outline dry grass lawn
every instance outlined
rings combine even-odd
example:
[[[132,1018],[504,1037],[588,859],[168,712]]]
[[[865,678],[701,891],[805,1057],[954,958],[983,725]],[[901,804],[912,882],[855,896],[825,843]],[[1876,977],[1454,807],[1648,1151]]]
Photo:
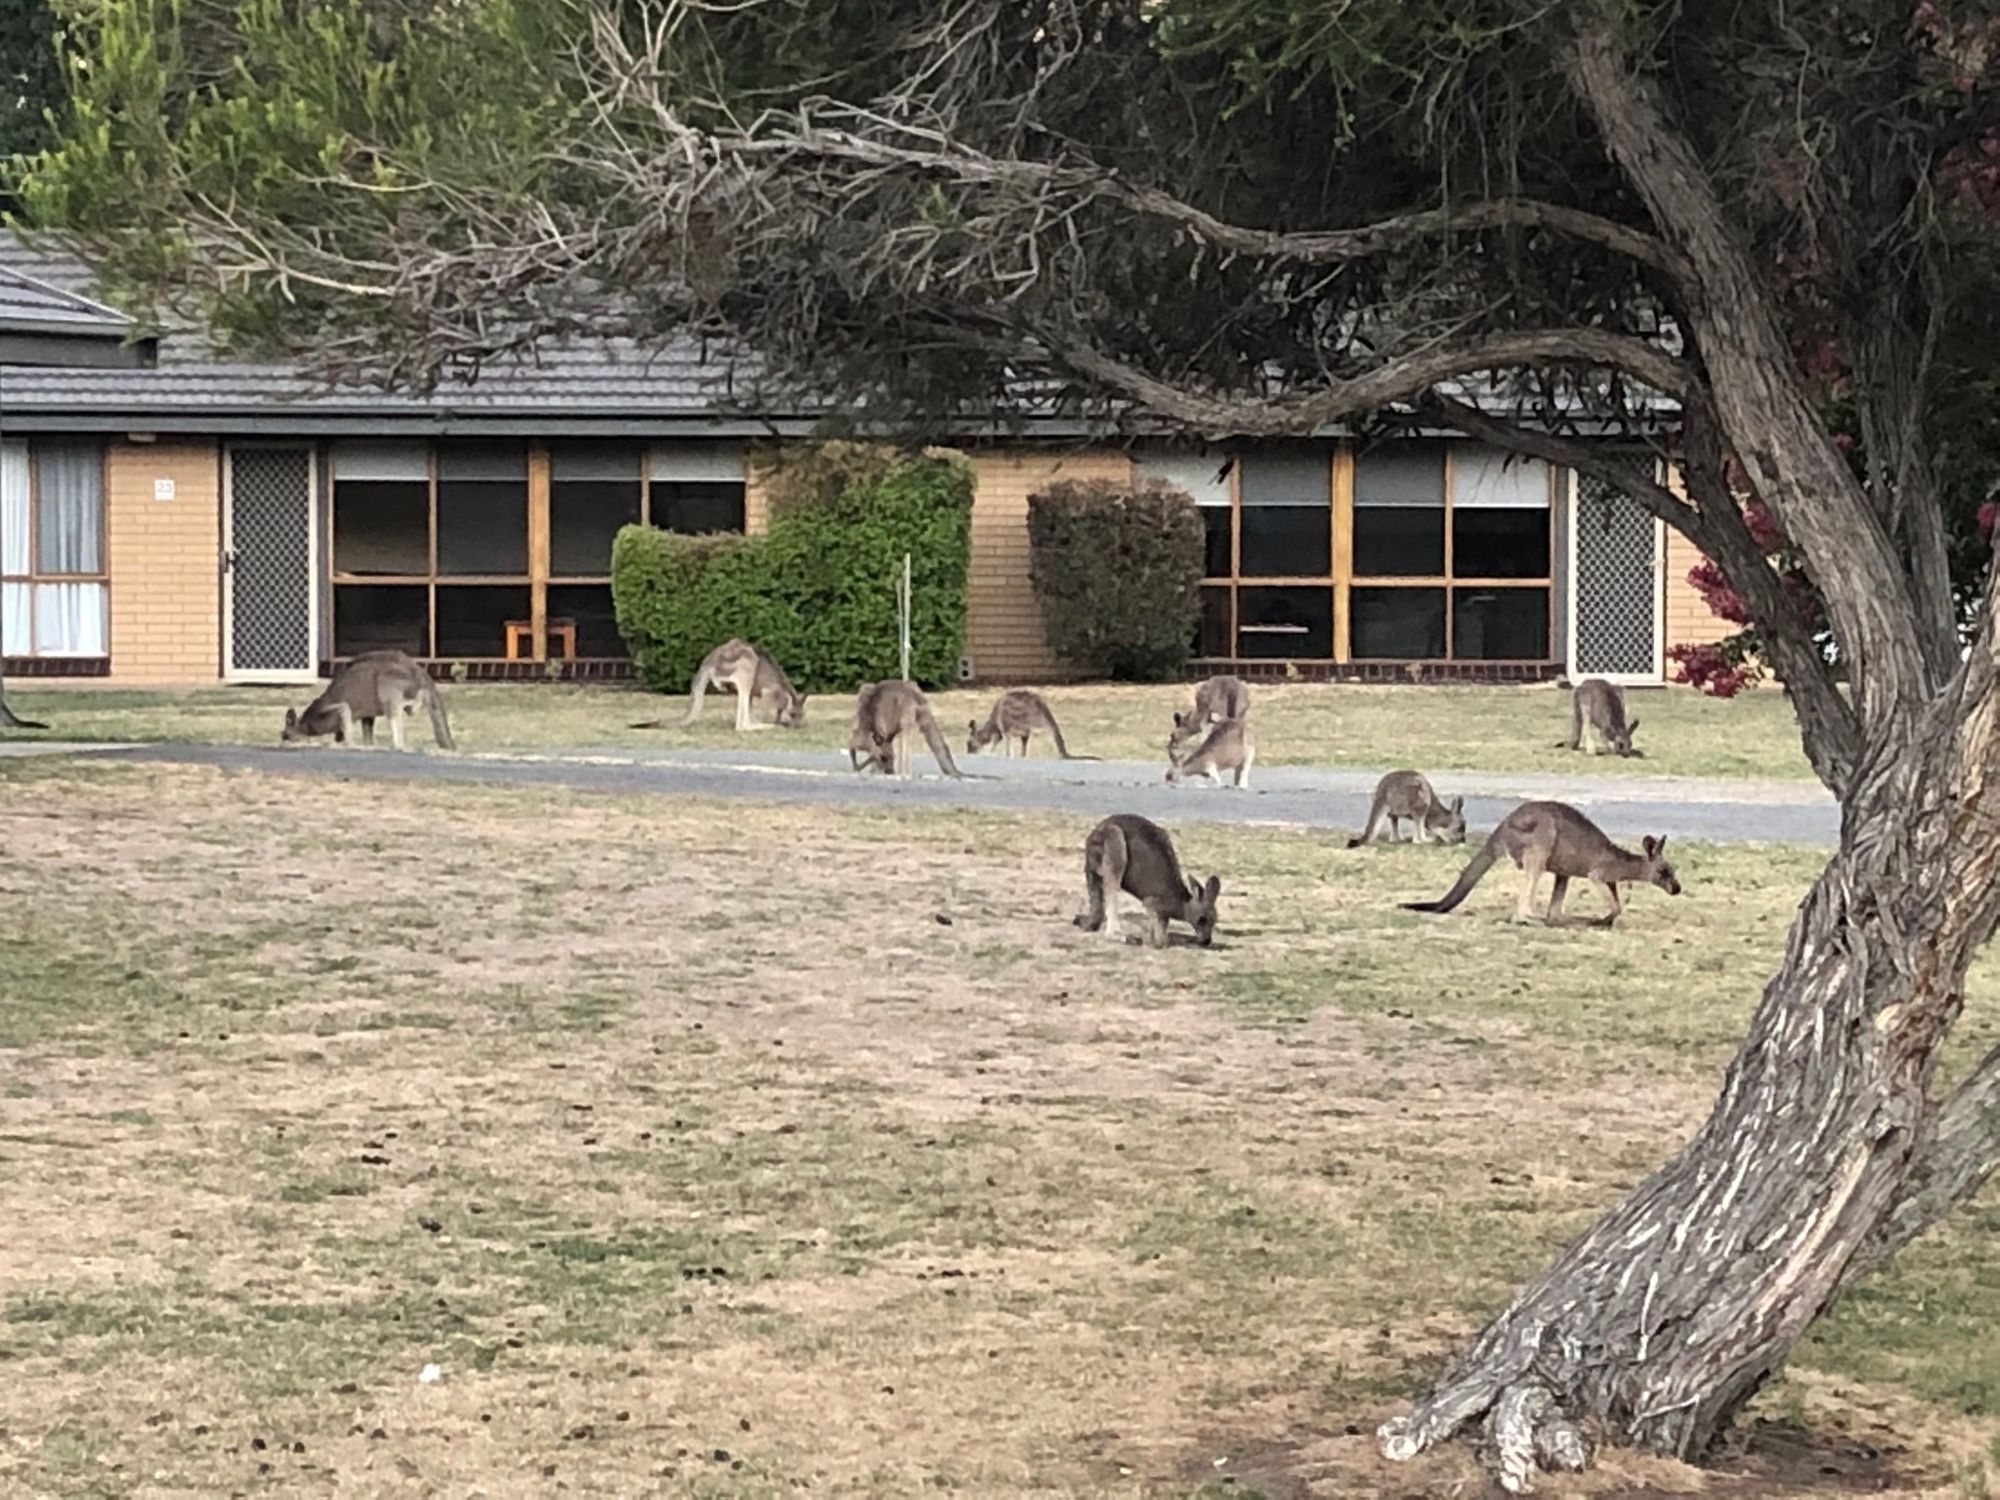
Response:
[[[27,1495],[625,1495],[1474,1496],[1486,1493],[1466,1450],[1390,1468],[1368,1435],[1549,1252],[1671,1148],[1701,1115],[1815,858],[1802,850],[1685,848],[1681,901],[1643,890],[1616,933],[1513,928],[1504,878],[1445,920],[1397,912],[1393,900],[1443,889],[1460,851],[1338,848],[1323,835],[1189,825],[1177,831],[1189,866],[1225,878],[1218,946],[1127,950],[1073,929],[1082,825],[1058,818],[856,812],[465,788],[379,790],[182,768],[0,762],[0,1493]],[[1831,1317],[1712,1474],[1623,1456],[1545,1493],[1796,1496],[1873,1491],[1977,1496],[2000,1454],[2000,1198],[1990,1192]],[[1979,971],[1959,1055],[1995,1039],[2000,985]]]
[[[1584,762],[1554,745],[1568,733],[1569,693],[1551,686],[1515,687],[1258,684],[1253,688],[1259,762],[1383,768],[1410,765],[1429,770],[1544,771],[1574,774]],[[737,746],[834,749],[845,747],[851,699],[813,698],[805,728],[740,737],[732,731],[733,695],[711,695],[702,721],[683,731],[686,697],[665,698],[622,685],[470,684],[445,688],[456,734],[467,751],[530,751],[601,747]],[[1586,764],[1592,774],[1801,777],[1809,775],[1789,706],[1777,690],[1756,691],[1723,703],[1682,688],[1630,692],[1643,758],[1596,757]],[[204,740],[274,743],[287,705],[301,705],[312,695],[304,690],[216,686],[169,693],[83,687],[50,689],[22,683],[9,696],[19,713],[50,721],[65,738]],[[1162,762],[1172,712],[1192,703],[1189,686],[1094,685],[1045,689],[1075,753]],[[932,694],[940,723],[959,748],[967,721],[986,717],[997,688]],[[668,719],[670,728],[636,730],[633,721]]]

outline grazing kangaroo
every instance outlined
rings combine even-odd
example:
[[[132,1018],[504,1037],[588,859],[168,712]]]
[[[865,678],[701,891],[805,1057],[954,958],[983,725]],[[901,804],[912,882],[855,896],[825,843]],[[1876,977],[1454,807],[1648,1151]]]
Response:
[[[1179,919],[1193,928],[1198,943],[1208,947],[1213,939],[1221,881],[1215,875],[1199,886],[1186,880],[1167,832],[1146,818],[1128,814],[1106,817],[1087,837],[1084,853],[1084,870],[1088,910],[1074,918],[1075,925],[1091,932],[1108,927],[1113,938],[1123,942],[1123,931],[1116,904],[1120,890],[1137,898],[1145,908],[1149,922],[1145,941],[1156,949],[1168,946],[1168,922]]]
[[[1061,729],[1045,699],[1033,690],[1015,689],[1004,693],[989,714],[984,724],[969,720],[968,754],[977,753],[998,740],[1006,756],[1027,756],[1030,736],[1036,730],[1046,730],[1053,741],[1059,757],[1066,760],[1094,760],[1098,757],[1075,755],[1068,751]]]
[[[337,669],[325,690],[302,713],[287,708],[281,741],[292,742],[330,733],[338,744],[349,744],[357,721],[360,725],[362,742],[373,746],[375,720],[387,717],[395,750],[406,749],[402,718],[420,703],[427,708],[436,744],[446,750],[456,749],[440,692],[424,667],[400,650],[386,649],[359,654]]]
[[[1364,828],[1359,837],[1350,840],[1347,848],[1357,848],[1369,843],[1383,817],[1388,818],[1390,841],[1401,840],[1401,820],[1410,819],[1413,825],[1412,840],[1418,843],[1429,842],[1434,835],[1440,843],[1457,844],[1465,842],[1466,830],[1462,797],[1456,797],[1447,803],[1438,798],[1427,778],[1413,770],[1390,771],[1378,782]]]
[[[1434,902],[1404,904],[1407,910],[1445,914],[1458,906],[1501,855],[1510,856],[1525,873],[1514,920],[1531,921],[1534,892],[1545,870],[1555,876],[1546,919],[1547,925],[1594,925],[1609,928],[1622,913],[1621,883],[1648,882],[1675,896],[1682,892],[1673,868],[1663,857],[1665,838],[1645,837],[1639,855],[1617,846],[1584,814],[1565,803],[1533,800],[1518,806],[1500,823],[1445,896]],[[1590,879],[1605,889],[1610,906],[1608,914],[1596,919],[1564,918],[1563,903],[1571,879]]]
[[[1632,745],[1632,735],[1639,725],[1639,719],[1626,720],[1623,692],[1618,687],[1602,679],[1589,678],[1576,683],[1572,699],[1572,723],[1569,737],[1557,746],[1571,750],[1583,748],[1586,735],[1600,746],[1599,753],[1604,746],[1623,758],[1641,755]]]
[[[689,707],[682,725],[692,724],[700,713],[708,687],[732,687],[736,695],[735,730],[745,732],[770,727],[752,719],[753,704],[760,701],[771,702],[774,724],[791,729],[803,724],[805,697],[797,692],[781,667],[755,644],[734,637],[718,646],[703,659],[691,682]],[[631,726],[635,728],[661,727],[665,721],[655,720]]]
[[[925,694],[912,682],[895,680],[863,684],[858,692],[849,749],[851,763],[856,770],[872,769],[905,778],[910,775],[914,735],[921,733],[942,773],[956,779],[962,776],[935,719]]]
[[[1228,719],[1246,719],[1250,708],[1250,687],[1240,678],[1233,675],[1218,675],[1207,678],[1197,686],[1193,716],[1199,722],[1212,722]]]
[[[1234,718],[1223,720],[1209,727],[1198,745],[1191,752],[1185,749],[1186,741],[1170,739],[1168,749],[1170,764],[1165,780],[1175,783],[1186,777],[1205,775],[1219,785],[1224,771],[1231,772],[1235,787],[1247,788],[1255,754],[1254,741],[1247,720]]]

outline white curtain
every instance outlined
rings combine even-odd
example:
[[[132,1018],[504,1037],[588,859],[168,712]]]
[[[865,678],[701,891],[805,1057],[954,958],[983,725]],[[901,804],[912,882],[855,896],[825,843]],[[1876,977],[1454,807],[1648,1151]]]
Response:
[[[98,583],[42,583],[34,586],[34,646],[36,656],[96,657],[108,655],[107,642],[105,585]]]
[[[42,574],[83,574],[103,572],[103,449],[97,442],[40,442],[34,452],[36,479],[35,572]]]
[[[29,461],[27,444],[20,440],[0,442],[0,573],[20,576],[29,572]],[[15,638],[11,622],[6,628],[6,637]],[[25,643],[24,631],[19,639]]]
[[[32,646],[32,585],[24,583],[7,583],[0,586],[0,654],[22,656],[30,654]]]

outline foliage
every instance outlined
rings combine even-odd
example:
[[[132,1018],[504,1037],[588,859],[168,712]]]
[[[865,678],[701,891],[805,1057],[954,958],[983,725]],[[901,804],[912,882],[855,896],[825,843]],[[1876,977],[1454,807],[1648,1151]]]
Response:
[[[770,521],[768,531],[758,536],[683,536],[638,526],[626,526],[613,542],[612,585],[619,627],[647,685],[663,691],[683,692],[704,655],[732,635],[749,639],[769,651],[804,692],[850,691],[861,681],[895,677],[900,671],[896,587],[906,552],[912,557],[912,677],[926,686],[953,681],[963,644],[973,474],[965,460],[941,456],[905,457],[893,468],[866,482],[849,483]]]
[[[47,117],[61,106],[64,84],[56,44],[57,22],[46,0],[0,0],[0,160],[42,150],[52,140]],[[11,196],[0,187],[0,210],[9,206]]]
[[[1156,680],[1169,676],[1186,661],[1199,619],[1204,537],[1199,511],[1188,494],[1154,480],[1131,485],[1101,480],[1064,480],[1030,496],[1028,518],[1032,581],[1050,644],[1061,657],[1094,675],[1119,679]]]
[[[818,443],[777,445],[755,456],[753,462],[770,516],[786,516],[811,506],[836,503],[844,493],[877,487],[908,460],[908,453],[890,444],[832,440]]]

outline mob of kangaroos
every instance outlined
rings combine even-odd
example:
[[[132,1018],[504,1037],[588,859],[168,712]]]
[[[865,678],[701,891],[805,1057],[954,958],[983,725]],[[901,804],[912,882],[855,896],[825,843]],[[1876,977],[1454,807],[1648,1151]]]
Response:
[[[331,733],[336,744],[351,745],[356,722],[360,725],[362,742],[373,746],[375,720],[386,717],[395,750],[405,750],[403,718],[421,704],[427,709],[436,745],[449,751],[456,748],[439,690],[425,668],[402,650],[384,649],[361,653],[338,667],[325,690],[301,712],[287,708],[281,739],[286,744]]]

